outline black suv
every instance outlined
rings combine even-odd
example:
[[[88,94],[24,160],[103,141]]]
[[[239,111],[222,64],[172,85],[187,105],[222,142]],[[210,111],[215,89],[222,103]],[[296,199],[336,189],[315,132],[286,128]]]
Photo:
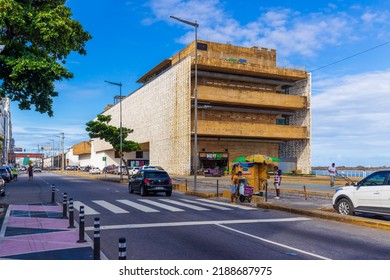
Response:
[[[172,181],[170,177],[166,171],[150,169],[144,169],[146,170],[141,170],[130,178],[128,187],[131,194],[135,191],[139,192],[141,196],[145,196],[149,193],[165,192],[166,196],[171,196],[172,192]]]

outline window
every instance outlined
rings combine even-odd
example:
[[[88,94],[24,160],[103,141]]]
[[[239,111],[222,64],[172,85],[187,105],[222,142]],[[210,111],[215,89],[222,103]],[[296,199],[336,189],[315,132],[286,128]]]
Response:
[[[361,181],[360,186],[372,186],[383,185],[385,184],[388,173],[386,172],[378,172],[369,176],[365,179]]]
[[[143,151],[136,151],[136,158],[143,158]]]

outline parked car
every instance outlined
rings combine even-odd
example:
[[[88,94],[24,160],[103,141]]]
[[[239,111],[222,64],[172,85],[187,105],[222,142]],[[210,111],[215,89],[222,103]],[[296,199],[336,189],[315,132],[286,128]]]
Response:
[[[40,172],[38,173],[42,172],[42,169],[39,167],[33,167],[33,172],[35,173]]]
[[[121,167],[121,170],[119,166],[116,166],[113,173],[117,175],[120,175],[121,173],[123,174],[127,174],[126,169],[126,167],[124,166]]]
[[[1,166],[0,169],[0,173],[1,177],[5,182],[9,182],[11,181],[11,177],[8,170],[5,167]]]
[[[5,170],[9,171],[8,172],[10,176],[10,178],[12,181],[14,177],[12,168],[10,166],[6,165],[2,166],[7,169]]]
[[[390,215],[390,170],[384,170],[375,172],[358,182],[354,184],[342,187],[337,187],[332,201],[334,209],[341,214],[349,215],[353,215],[357,212],[366,213],[372,213],[380,215]]]
[[[169,175],[166,171],[150,169],[142,169],[130,178],[128,187],[130,193],[133,193],[134,191],[139,192],[141,196],[145,196],[149,193],[165,192],[166,196],[171,196],[172,192],[172,181]]]
[[[93,167],[89,170],[89,174],[101,174],[101,171],[99,167]]]
[[[5,182],[1,177],[0,179],[0,196],[4,196],[5,194]]]
[[[130,175],[135,175],[140,169],[140,167],[134,167],[130,169],[129,172]]]
[[[140,169],[145,169],[143,170],[148,169],[159,170],[163,170],[164,172],[164,169],[160,166],[155,166],[145,165]]]

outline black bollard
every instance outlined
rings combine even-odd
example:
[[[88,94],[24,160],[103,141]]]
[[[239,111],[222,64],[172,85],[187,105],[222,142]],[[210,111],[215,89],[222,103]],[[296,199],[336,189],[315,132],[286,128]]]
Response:
[[[61,218],[65,219],[68,218],[67,215],[67,193],[64,193],[63,196],[63,217]]]
[[[94,221],[94,260],[100,260],[100,220],[99,218],[95,218]]]
[[[70,198],[69,201],[69,227],[67,228],[75,228],[74,223],[74,213],[73,202],[73,198]]]
[[[127,255],[126,252],[126,239],[124,237],[120,237],[122,238],[119,238],[119,255],[118,259],[121,260],[126,260]]]
[[[51,203],[54,204],[55,202],[55,185],[53,184],[51,185],[52,189],[51,198]]]
[[[219,181],[217,178],[217,199],[219,196]]]
[[[78,239],[77,243],[82,243],[86,242],[85,237],[85,221],[84,206],[80,206],[79,219],[79,241]]]

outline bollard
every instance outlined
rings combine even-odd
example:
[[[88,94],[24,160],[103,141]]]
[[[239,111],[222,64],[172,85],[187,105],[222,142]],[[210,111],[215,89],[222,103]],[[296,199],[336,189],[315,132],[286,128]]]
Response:
[[[85,237],[85,221],[84,206],[80,206],[79,217],[79,241],[78,239],[77,243],[82,243],[86,242]]]
[[[122,260],[126,260],[127,255],[126,252],[126,239],[124,237],[120,237],[122,238],[119,238],[119,258],[117,259]]]
[[[64,219],[68,218],[67,215],[67,193],[64,193],[63,196],[63,217]]]
[[[67,228],[75,228],[74,223],[74,213],[73,202],[73,198],[70,198],[69,201],[69,227]]]
[[[268,184],[266,181],[265,186],[265,202],[267,202],[268,198]]]
[[[55,185],[53,184],[51,185],[52,189],[51,198],[51,203],[54,204],[55,202]]]
[[[100,260],[100,220],[99,218],[95,218],[94,221],[94,260]]]
[[[304,195],[306,201],[307,199],[307,194],[306,187],[304,184],[303,188],[304,190]]]
[[[219,197],[219,181],[217,178],[217,197]]]
[[[187,179],[185,180],[186,192],[188,189],[188,183]]]

